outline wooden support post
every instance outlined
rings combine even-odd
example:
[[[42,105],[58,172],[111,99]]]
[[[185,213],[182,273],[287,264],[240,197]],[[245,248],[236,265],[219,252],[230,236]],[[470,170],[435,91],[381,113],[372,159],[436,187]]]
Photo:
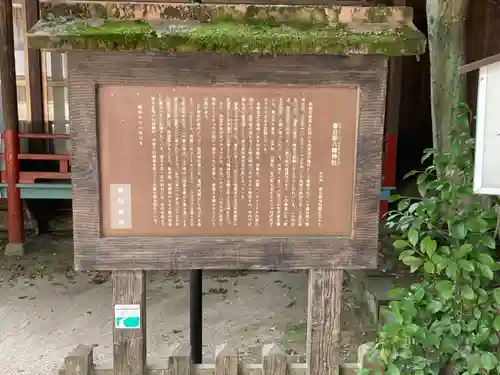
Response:
[[[263,345],[262,352],[262,375],[287,375],[287,357],[285,352],[279,345],[275,343]]]
[[[342,298],[343,270],[333,269],[310,269],[309,285],[308,316],[308,325],[306,349],[306,355],[308,367],[308,373],[311,375],[338,375],[341,360],[340,351]]]
[[[113,304],[114,308],[113,335],[113,366],[115,375],[146,375],[146,310],[145,271],[113,271]]]
[[[19,137],[18,133],[19,129],[15,61],[14,45],[12,0],[0,0],[0,76],[2,99],[2,108],[3,120],[5,128],[4,145],[5,161],[8,201],[8,243],[5,250],[5,255],[24,255],[24,226],[20,193],[17,183],[19,178],[19,162],[18,158],[19,150]]]
[[[214,375],[238,375],[239,367],[239,357],[235,348],[234,348],[227,343],[216,346],[215,355],[215,366]]]
[[[191,375],[192,363],[191,364],[190,351],[189,346],[182,345],[178,343],[170,346],[168,350],[168,373],[175,375]]]
[[[52,96],[53,126],[49,133],[60,134],[67,134],[66,124],[67,126],[66,103],[66,86],[51,86]],[[64,53],[51,51],[50,54],[51,76],[51,81],[64,81],[65,77],[64,66]],[[71,152],[71,146],[70,141],[66,141],[54,142],[51,152],[58,154],[65,154]]]
[[[93,374],[92,368],[93,366],[93,346],[78,345],[65,359],[65,364],[64,375],[89,375]]]
[[[45,131],[44,110],[42,67],[41,52],[37,49],[29,48],[26,42],[27,66],[27,78],[28,84],[27,89],[30,106],[30,132],[42,133]],[[25,4],[24,8],[26,31],[29,31],[36,23],[39,19],[39,0],[25,0]],[[30,140],[29,149],[31,153],[45,153],[45,142],[42,140]]]

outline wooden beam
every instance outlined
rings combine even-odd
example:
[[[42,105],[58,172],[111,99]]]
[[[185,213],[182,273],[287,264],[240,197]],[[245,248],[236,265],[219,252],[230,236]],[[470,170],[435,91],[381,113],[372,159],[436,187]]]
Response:
[[[52,89],[53,128],[49,133],[60,134],[66,134],[66,126],[67,122],[66,109],[66,90],[67,86],[62,86],[58,85],[56,86],[46,85]],[[51,80],[58,82],[65,82],[64,65],[64,54],[59,52],[50,52],[51,70]],[[52,147],[51,151],[58,154],[71,152],[71,148],[70,141],[64,142],[52,143]]]
[[[28,80],[27,95],[30,105],[30,132],[41,133],[45,131],[44,111],[43,88],[42,79],[43,81],[42,71],[41,52],[37,49],[29,48],[27,41],[25,44],[27,60],[27,76]],[[38,0],[25,0],[24,12],[25,16],[25,23],[26,31],[28,31],[39,21],[39,4]],[[45,152],[44,141],[39,140],[37,141],[31,141],[29,145],[30,152],[37,153]]]
[[[332,269],[311,269],[309,279],[308,322],[308,326],[306,349],[306,353],[309,375],[339,375],[339,367],[341,363],[340,348],[342,297],[343,275],[344,270]]]
[[[499,62],[500,62],[500,53],[477,61],[467,64],[461,66],[459,70],[460,74],[465,74],[479,69],[482,67]]]
[[[5,249],[5,255],[24,255],[24,220],[23,220],[20,190],[16,185],[19,178],[19,162],[18,157],[20,144],[18,136],[19,128],[17,94],[15,63],[14,36],[13,31],[13,7],[12,0],[0,0],[0,76],[2,100],[2,111],[4,126],[4,151],[6,156],[5,161],[8,200],[8,244]]]
[[[42,71],[41,54],[40,50],[29,48],[26,42],[27,56],[27,79],[28,85],[27,89],[30,101],[31,113],[30,119],[32,124],[32,132],[44,132],[43,108],[44,102],[43,104]],[[39,21],[39,5],[38,0],[25,0],[24,15],[25,13],[25,23],[26,31],[28,31]]]
[[[89,375],[93,374],[93,347],[89,346],[79,345],[65,358],[65,375]]]
[[[6,130],[12,130],[17,132],[19,127],[18,118],[17,91],[16,82],[15,60],[14,39],[13,27],[14,29],[13,19],[12,0],[0,0],[0,76],[2,99],[2,113]]]
[[[240,363],[237,374],[240,375],[262,375],[263,371],[263,367],[262,364],[256,364]],[[216,365],[209,363],[207,364],[193,364],[191,375],[214,375]],[[159,366],[149,366],[147,373],[149,375],[178,375],[174,372],[169,367],[168,364],[157,365]],[[308,375],[307,365],[304,363],[288,363],[287,370],[288,375]],[[360,369],[358,363],[349,363],[340,365],[340,375],[357,375]],[[113,369],[108,367],[100,366],[96,366],[94,369],[94,375],[113,375]]]
[[[113,366],[115,375],[146,375],[146,308],[145,271],[113,271],[113,304],[114,308],[113,337]],[[139,327],[125,327],[128,325],[122,319],[119,325],[116,324],[117,314],[124,311],[127,307],[123,305],[139,308]],[[133,317],[129,320],[133,323]]]

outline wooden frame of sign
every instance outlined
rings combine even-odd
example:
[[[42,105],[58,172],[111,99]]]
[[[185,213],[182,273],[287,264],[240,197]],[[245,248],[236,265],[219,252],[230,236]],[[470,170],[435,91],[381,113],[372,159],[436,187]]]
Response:
[[[219,55],[208,53],[173,55],[157,53],[71,51],[68,56],[70,91],[70,119],[72,126],[73,161],[72,165],[75,262],[77,268],[101,270],[204,269],[290,269],[319,267],[342,269],[372,268],[376,267],[378,234],[378,215],[387,66],[387,57],[378,55],[341,56],[327,55],[291,55],[287,56]],[[297,236],[288,228],[264,228],[262,236],[254,227],[253,232],[244,230],[222,236],[205,234],[202,226],[172,237],[166,228],[163,234],[120,230],[119,225],[111,229],[105,221],[116,220],[102,211],[116,210],[109,201],[109,185],[100,165],[112,161],[100,151],[100,147],[117,148],[128,148],[124,137],[119,142],[99,132],[99,127],[112,126],[113,118],[100,123],[105,111],[100,109],[100,89],[121,86],[128,87],[180,87],[196,85],[203,89],[234,86],[263,88],[270,86],[287,89],[334,88],[348,88],[356,92],[357,100],[352,127],[354,144],[344,146],[352,148],[352,176],[339,184],[352,185],[344,196],[334,197],[326,185],[322,194],[328,199],[350,199],[350,212],[344,212],[341,217],[326,213],[337,230],[336,234],[329,229],[328,223],[310,230],[297,228]],[[324,158],[331,159],[329,153],[316,159],[318,163]],[[129,165],[131,175],[138,171]],[[133,161],[123,160],[124,166]],[[329,107],[323,116],[328,117]]]

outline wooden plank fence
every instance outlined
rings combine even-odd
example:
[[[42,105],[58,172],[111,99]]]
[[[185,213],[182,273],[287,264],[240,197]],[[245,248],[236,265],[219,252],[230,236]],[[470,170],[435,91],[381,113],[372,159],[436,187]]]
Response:
[[[298,358],[294,356],[288,356],[279,344],[273,343],[263,345],[261,363],[253,364],[243,362],[236,349],[227,343],[217,346],[215,353],[214,363],[192,364],[189,347],[174,343],[169,349],[167,358],[164,363],[149,365],[146,374],[151,375],[309,375],[308,367],[305,362],[292,362]],[[114,368],[107,367],[93,366],[93,346],[79,345],[65,358],[64,364],[57,375],[114,375]],[[363,365],[363,359],[369,345],[362,345],[358,351],[358,363],[348,363],[340,365],[340,375],[356,375],[361,367],[368,367]]]

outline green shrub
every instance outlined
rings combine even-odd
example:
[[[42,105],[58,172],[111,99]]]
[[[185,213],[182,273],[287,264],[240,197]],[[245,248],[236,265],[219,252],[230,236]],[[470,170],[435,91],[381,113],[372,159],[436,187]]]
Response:
[[[400,252],[399,259],[413,271],[421,273],[422,281],[408,288],[393,291],[396,297],[387,310],[388,322],[380,327],[372,354],[382,360],[386,375],[418,375],[439,374],[443,368],[452,369],[454,374],[470,375],[481,374],[500,374],[499,338],[500,334],[500,290],[498,282],[499,264],[495,257],[498,216],[496,204],[485,204],[485,198],[472,193],[474,140],[469,133],[469,109],[462,104],[451,133],[453,147],[448,153],[439,153],[432,149],[426,150],[422,162],[431,157],[432,164],[424,170],[410,173],[418,176],[417,181],[421,199],[413,201],[396,196],[397,209],[388,213],[387,224],[398,235],[393,247]],[[369,374],[371,370],[360,370],[364,374]]]

